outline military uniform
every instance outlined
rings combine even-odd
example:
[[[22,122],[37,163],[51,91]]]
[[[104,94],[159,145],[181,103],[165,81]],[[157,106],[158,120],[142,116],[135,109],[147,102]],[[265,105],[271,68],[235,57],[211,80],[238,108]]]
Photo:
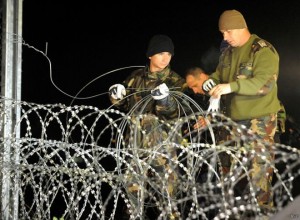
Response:
[[[281,135],[285,133],[286,129],[286,121],[287,117],[286,112],[284,105],[280,102],[281,109],[277,112],[277,127],[274,139],[276,143],[281,143]]]
[[[259,204],[264,208],[271,209],[273,205],[272,186],[272,177],[273,171],[272,166],[274,158],[274,153],[271,146],[274,142],[274,137],[277,126],[277,113],[280,108],[280,103],[277,97],[277,81],[279,69],[279,57],[274,47],[268,42],[260,38],[253,33],[247,43],[240,47],[229,47],[224,50],[220,57],[220,61],[215,72],[210,77],[216,84],[221,83],[229,83],[233,93],[221,96],[224,100],[226,112],[225,114],[238,123],[246,125],[249,128],[264,141],[271,144],[262,145],[255,141],[249,144],[252,147],[247,149],[250,153],[252,148],[256,152],[255,156],[252,160],[252,166],[251,173],[252,183],[257,190],[256,195]],[[260,159],[265,156],[265,160]],[[266,161],[271,162],[268,165]]]
[[[150,186],[144,185],[148,180],[151,181],[151,192],[156,196],[169,196],[174,199],[176,195],[176,186],[178,179],[177,169],[172,162],[177,156],[175,147],[171,144],[172,142],[179,143],[181,142],[180,136],[171,131],[173,129],[162,122],[175,119],[181,115],[178,114],[189,110],[188,103],[187,106],[181,101],[182,105],[178,105],[171,92],[178,91],[183,92],[187,89],[185,85],[185,80],[168,66],[160,72],[150,72],[148,65],[147,67],[134,71],[123,83],[126,89],[126,97],[121,100],[110,99],[114,106],[126,112],[131,116],[126,135],[126,147],[133,156],[128,160],[131,168],[126,170],[125,179],[127,193],[130,199],[131,206],[135,209],[139,206],[143,199],[150,195],[142,195],[145,189],[148,194]],[[170,90],[170,95],[163,101],[153,99],[150,94],[150,91],[162,83],[166,84]],[[146,182],[143,178],[149,178]],[[184,110],[179,106],[183,106]]]

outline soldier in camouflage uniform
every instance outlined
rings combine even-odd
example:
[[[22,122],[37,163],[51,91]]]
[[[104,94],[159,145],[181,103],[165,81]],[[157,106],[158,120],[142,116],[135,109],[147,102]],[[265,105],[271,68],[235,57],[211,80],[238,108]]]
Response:
[[[219,63],[215,72],[211,74],[209,79],[203,83],[203,88],[212,96],[216,98],[221,97],[224,101],[226,109],[226,115],[240,124],[244,125],[251,130],[267,144],[262,145],[254,141],[247,150],[249,157],[252,150],[256,151],[255,158],[250,158],[252,162],[250,173],[251,180],[256,194],[256,198],[262,210],[267,212],[271,210],[273,206],[272,179],[273,172],[274,154],[272,147],[274,143],[274,136],[277,125],[277,113],[280,108],[280,103],[277,96],[277,81],[279,70],[279,55],[273,46],[268,42],[249,32],[247,25],[242,14],[236,10],[227,10],[222,13],[219,20],[219,29],[223,36],[230,46],[226,48],[220,56]],[[265,156],[264,161],[261,156]]]
[[[200,67],[192,67],[187,70],[185,76],[187,87],[191,89],[194,93],[202,96],[202,100],[201,101],[197,101],[197,99],[195,99],[200,106],[204,109],[207,110],[209,107],[209,96],[203,90],[202,86],[204,81],[206,81],[209,77],[210,76],[203,71]],[[223,152],[219,154],[219,156],[222,167],[222,172],[225,174],[229,172],[230,164],[230,156],[224,152]],[[225,129],[221,128],[214,128],[214,132],[216,140],[217,143],[220,144],[225,141],[228,135],[228,133]],[[205,126],[207,126],[206,122],[202,116],[199,116],[198,121],[194,126],[194,129],[205,128]],[[207,119],[210,119],[211,115],[208,115]]]
[[[136,210],[142,201],[137,198],[142,194],[141,189],[146,186],[140,184],[141,181],[137,175],[132,174],[136,172],[142,176],[146,174],[146,178],[154,179],[158,176],[157,180],[166,178],[166,172],[168,175],[164,189],[161,182],[157,181],[157,190],[160,190],[163,195],[167,195],[174,199],[176,195],[176,187],[178,176],[176,169],[171,161],[176,159],[176,150],[172,145],[168,144],[162,145],[162,143],[168,139],[169,141],[180,142],[179,136],[175,135],[170,138],[170,128],[158,120],[166,121],[178,118],[183,111],[178,104],[171,92],[185,90],[185,81],[182,77],[172,70],[169,64],[174,53],[174,48],[172,40],[167,35],[156,35],[150,40],[146,55],[150,61],[146,67],[135,71],[121,84],[117,84],[110,87],[110,99],[114,106],[130,114],[132,122],[126,138],[127,146],[132,151],[131,165],[134,171],[127,170],[125,177],[128,184],[126,188],[132,206]],[[156,150],[161,154],[151,154]],[[142,160],[145,164],[140,164],[138,159]],[[155,183],[150,186],[155,188]]]

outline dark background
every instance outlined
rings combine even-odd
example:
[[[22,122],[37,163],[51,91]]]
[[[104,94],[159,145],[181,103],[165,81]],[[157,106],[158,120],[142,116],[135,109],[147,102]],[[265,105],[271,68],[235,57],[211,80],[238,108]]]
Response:
[[[106,73],[120,68],[132,66],[144,66],[147,61],[145,53],[149,39],[155,34],[167,34],[173,39],[175,46],[175,55],[170,63],[174,70],[183,75],[186,69],[192,66],[201,66],[208,74],[214,70],[218,57],[218,50],[222,37],[218,29],[218,18],[225,9],[236,9],[242,12],[247,22],[250,31],[267,40],[273,44],[280,54],[280,73],[278,82],[279,90],[279,97],[285,106],[288,113],[295,121],[300,122],[298,99],[300,95],[299,83],[300,75],[299,71],[300,53],[300,1],[294,0],[285,1],[253,0],[215,0],[166,2],[140,1],[136,3],[131,3],[124,1],[112,3],[99,1],[25,0],[23,0],[23,39],[26,43],[47,54],[48,60],[43,54],[24,45],[23,49],[22,78],[22,100],[32,102],[44,104],[54,103],[94,105],[101,109],[109,106],[107,91],[110,85],[121,82],[134,68],[130,68],[101,76]],[[80,91],[78,96],[82,98],[99,95],[93,98],[76,100],[64,94],[74,96]]]

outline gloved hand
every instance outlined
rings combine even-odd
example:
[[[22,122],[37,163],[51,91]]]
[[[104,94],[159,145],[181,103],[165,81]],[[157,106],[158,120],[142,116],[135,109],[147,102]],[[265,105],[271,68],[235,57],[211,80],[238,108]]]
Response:
[[[151,94],[154,100],[161,100],[165,98],[169,95],[169,89],[165,83],[163,83],[161,84],[152,90],[151,89]]]
[[[126,90],[124,86],[121,84],[114,84],[116,85],[112,85],[109,89],[110,96],[114,99],[121,99],[119,100],[123,99],[126,94]]]
[[[209,79],[205,81],[204,82],[202,86],[202,89],[207,92],[208,92],[215,86],[216,86],[215,82],[211,79]]]
[[[210,104],[207,111],[208,113],[211,112],[219,112],[220,108],[220,97],[216,98],[212,96],[211,96],[209,100]]]

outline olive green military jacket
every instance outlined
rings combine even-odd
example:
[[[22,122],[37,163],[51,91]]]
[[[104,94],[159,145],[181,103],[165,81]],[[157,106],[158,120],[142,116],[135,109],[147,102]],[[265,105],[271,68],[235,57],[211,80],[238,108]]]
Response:
[[[266,41],[253,34],[245,45],[238,47],[229,47],[222,53],[216,71],[209,76],[217,83],[229,83],[231,88],[232,93],[222,96],[224,99],[226,115],[235,120],[245,120],[264,116],[273,113],[277,113],[280,108],[280,103],[278,99],[278,92],[277,81],[279,70],[279,55],[272,45]]]

